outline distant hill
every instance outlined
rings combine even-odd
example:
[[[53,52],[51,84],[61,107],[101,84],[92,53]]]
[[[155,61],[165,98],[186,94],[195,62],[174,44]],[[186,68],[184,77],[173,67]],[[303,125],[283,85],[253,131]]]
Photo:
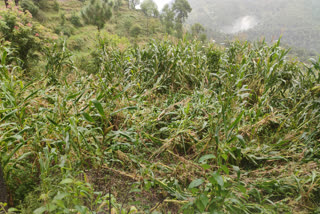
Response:
[[[265,36],[267,40],[277,39],[281,35],[283,35],[283,42],[289,45],[320,53],[320,0],[222,0],[189,0],[193,10],[189,17],[188,23],[193,23],[198,22],[214,31],[223,32],[228,34],[235,33],[249,39],[256,39]],[[246,31],[240,31],[246,29]]]

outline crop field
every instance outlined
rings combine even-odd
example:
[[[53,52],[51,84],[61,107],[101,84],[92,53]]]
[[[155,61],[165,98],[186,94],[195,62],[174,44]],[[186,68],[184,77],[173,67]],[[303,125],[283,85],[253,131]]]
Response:
[[[287,51],[280,47],[280,41],[268,47],[263,41],[254,43],[232,42],[224,48],[195,42],[167,42],[153,41],[141,46],[130,46],[124,49],[106,39],[101,38],[97,45],[96,57],[90,66],[94,72],[88,73],[75,67],[71,53],[62,42],[48,48],[43,60],[43,71],[35,74],[21,68],[13,50],[2,44],[0,50],[0,153],[9,195],[9,213],[240,213],[318,213],[320,205],[320,170],[319,166],[320,150],[320,61],[313,60],[308,65],[286,59]]]

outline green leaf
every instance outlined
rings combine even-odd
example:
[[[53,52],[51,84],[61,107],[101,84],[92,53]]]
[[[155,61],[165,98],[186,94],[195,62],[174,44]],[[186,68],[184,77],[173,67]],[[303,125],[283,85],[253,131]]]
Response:
[[[4,167],[8,164],[10,160],[13,156],[13,155],[25,144],[21,143],[17,145],[13,150],[6,158],[6,159],[3,164],[3,168]]]
[[[53,125],[58,126],[58,123],[56,122],[48,116],[45,117],[49,120],[49,123],[50,121]]]
[[[201,194],[199,199],[200,199],[202,203],[204,206],[205,207],[208,205],[209,201],[208,197],[206,196],[208,195],[202,194]]]
[[[229,174],[229,170],[227,166],[223,165],[222,167],[221,165],[221,169],[227,174]]]
[[[59,183],[62,184],[68,184],[73,183],[73,179],[69,178],[63,180]]]
[[[247,190],[245,187],[246,186],[240,185],[238,185],[238,189],[244,194],[246,194]]]
[[[70,194],[66,193],[58,193],[54,198],[53,200],[61,200]]]
[[[199,160],[199,163],[202,163],[210,159],[215,159],[216,157],[216,156],[212,154],[210,154],[202,156]]]
[[[45,212],[46,210],[47,212],[47,208],[44,206],[41,207],[33,211],[34,214],[41,214]]]
[[[201,213],[204,212],[205,208],[206,208],[202,202],[201,199],[198,199],[195,203],[198,209]]]
[[[224,185],[224,182],[222,176],[220,175],[216,172],[214,173],[213,173],[212,177],[209,178],[209,181],[213,184],[217,184],[221,187],[225,186]]]
[[[135,110],[139,109],[135,106],[130,106],[128,107],[122,108],[111,113],[111,115],[113,115],[119,112],[126,110]]]
[[[245,147],[246,146],[245,141],[242,135],[238,135],[235,137],[237,137],[243,147]]]
[[[202,179],[197,179],[193,181],[192,181],[189,186],[188,188],[190,189],[195,188],[199,186],[204,183],[204,180]]]
[[[9,208],[8,210],[8,214],[9,213],[19,212],[19,210],[15,208]]]
[[[7,114],[2,118],[0,122],[8,120],[9,118],[15,114],[18,110],[16,109]]]
[[[211,166],[207,164],[202,164],[201,167],[205,170],[207,170],[211,168]]]
[[[88,113],[84,112],[82,114],[87,121],[90,122],[94,122],[94,120]]]
[[[239,181],[240,177],[240,168],[237,166],[232,166],[234,171],[237,173],[237,178]]]
[[[244,113],[242,110],[241,115],[240,113],[234,122],[233,122],[229,128],[229,131],[232,131],[238,124],[241,120],[242,117]]]
[[[106,116],[104,110],[101,103],[99,101],[95,100],[93,100],[92,103],[93,103],[95,107],[98,111],[102,118],[103,117],[105,120]]]

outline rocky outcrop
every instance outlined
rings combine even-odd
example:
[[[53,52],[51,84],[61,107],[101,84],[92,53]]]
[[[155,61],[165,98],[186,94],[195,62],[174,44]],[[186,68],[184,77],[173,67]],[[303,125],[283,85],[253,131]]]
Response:
[[[3,172],[1,164],[0,165],[0,202],[4,202],[3,203],[7,202],[7,191],[4,179]]]

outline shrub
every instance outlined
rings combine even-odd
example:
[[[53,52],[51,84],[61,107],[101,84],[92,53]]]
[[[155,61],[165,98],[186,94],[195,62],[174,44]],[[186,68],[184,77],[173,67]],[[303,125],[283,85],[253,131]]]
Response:
[[[127,35],[131,34],[130,33],[130,29],[132,25],[132,23],[130,19],[126,19],[123,24],[123,28]]]
[[[32,2],[34,1],[28,0],[23,0],[20,4],[20,5],[23,9],[24,11],[28,10],[33,16],[37,16],[39,11],[39,7]]]
[[[81,21],[80,16],[76,15],[78,14],[73,13],[70,18],[70,22],[76,27],[81,27],[82,25]]]
[[[55,0],[53,5],[53,9],[58,12],[60,10],[60,6],[58,2]]]
[[[140,34],[142,29],[140,25],[136,24],[137,25],[133,25],[130,30],[130,36],[135,37],[136,37]]]
[[[44,11],[40,10],[39,11],[36,17],[37,20],[42,23],[47,21],[48,20]]]
[[[207,39],[207,35],[206,34],[202,34],[199,36],[199,40],[203,42],[205,42]]]
[[[82,37],[80,37],[76,35],[77,36],[73,36],[69,38],[68,43],[68,48],[71,50],[78,51],[82,50],[84,46],[85,45],[82,45],[86,43],[86,39]]]
[[[58,34],[62,34],[69,37],[74,34],[74,28],[70,25],[61,25],[63,26],[59,26],[55,28],[55,33]]]
[[[24,12],[22,11],[11,3],[11,7],[5,10],[0,10],[0,35],[2,34],[3,40],[10,42],[10,47],[16,50],[16,56],[20,58],[25,64],[23,65],[26,67],[29,60],[35,56],[36,51],[40,50],[42,46],[42,40],[40,39],[44,37],[44,27],[32,21],[32,14],[28,11]]]
[[[108,0],[100,1],[94,0],[90,0],[90,2],[86,7],[85,6],[81,12],[81,15],[83,19],[85,24],[93,25],[97,27],[99,32],[105,25],[106,21],[108,21],[112,16],[112,11]]]
[[[36,0],[37,3],[40,9],[44,10],[49,9],[49,7],[48,0]]]

